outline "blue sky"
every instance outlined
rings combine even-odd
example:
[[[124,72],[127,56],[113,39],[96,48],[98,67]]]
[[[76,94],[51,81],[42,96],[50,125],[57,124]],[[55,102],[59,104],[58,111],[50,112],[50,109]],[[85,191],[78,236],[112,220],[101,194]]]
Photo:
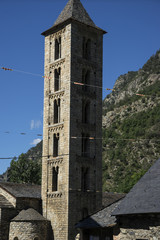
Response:
[[[44,37],[39,34],[45,30],[52,26],[54,22],[66,4],[68,0],[1,0],[0,5],[0,27],[1,31],[0,46],[0,66],[16,69],[21,71],[34,73],[39,75],[30,75],[14,71],[12,72],[0,70],[0,79],[1,83],[0,92],[0,158],[16,156],[26,151],[41,139],[37,134],[42,134],[43,114],[43,78],[44,50]],[[160,0],[81,0],[89,14],[96,24],[108,32],[104,37],[104,59],[103,74],[104,88],[112,88],[118,76],[127,72],[138,70],[160,47],[160,13],[159,15],[160,4]],[[10,160],[0,160],[0,174],[4,172],[9,166]],[[103,98],[108,93],[103,89]],[[28,133],[25,135],[21,135],[22,132]],[[3,133],[7,131],[11,133]]]

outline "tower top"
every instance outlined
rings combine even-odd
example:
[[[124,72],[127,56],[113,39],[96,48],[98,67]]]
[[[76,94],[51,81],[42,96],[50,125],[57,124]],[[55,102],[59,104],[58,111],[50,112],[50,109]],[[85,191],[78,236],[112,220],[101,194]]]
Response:
[[[90,17],[80,1],[81,0],[69,0],[67,4],[57,19],[53,26],[55,26],[71,18],[78,21],[91,26],[96,27],[96,26]]]
[[[77,21],[83,24],[85,24],[92,27],[97,29],[103,32],[103,33],[107,33],[105,31],[96,26],[94,22],[92,20],[87,12],[80,1],[81,0],[69,0],[62,12],[61,12],[59,16],[52,27],[44,32],[43,31],[42,35],[46,35],[50,33],[55,31],[58,27],[64,24],[69,21]]]

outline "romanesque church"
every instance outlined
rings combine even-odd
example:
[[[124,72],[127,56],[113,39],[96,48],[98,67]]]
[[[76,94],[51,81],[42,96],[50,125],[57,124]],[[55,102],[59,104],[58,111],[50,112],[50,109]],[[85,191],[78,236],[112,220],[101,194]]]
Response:
[[[160,176],[160,158],[149,170],[127,195],[110,193],[102,193],[102,87],[102,68],[103,36],[106,32],[95,25],[79,0],[69,0],[67,4],[52,27],[42,33],[45,38],[44,110],[43,137],[42,174],[42,186],[0,182],[0,240],[160,240]]]

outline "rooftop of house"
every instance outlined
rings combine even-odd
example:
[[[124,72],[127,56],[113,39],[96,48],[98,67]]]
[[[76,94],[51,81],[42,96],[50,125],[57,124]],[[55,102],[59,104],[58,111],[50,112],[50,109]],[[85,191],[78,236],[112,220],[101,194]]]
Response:
[[[47,221],[47,219],[46,219],[39,213],[35,210],[31,208],[30,208],[26,210],[22,210],[16,217],[11,220],[14,221],[18,221],[16,222],[23,221]]]
[[[13,196],[13,197],[18,198],[35,198],[40,199],[41,197],[41,186],[37,185],[23,184],[14,183],[6,182],[0,182],[0,188],[1,188]]]
[[[122,193],[103,192],[102,195],[102,206],[105,207],[106,207],[119,200],[124,197],[125,197],[126,194]]]
[[[113,203],[101,210],[92,215],[91,215],[83,220],[76,224],[76,228],[85,229],[99,228],[112,227],[115,225],[116,225],[116,217],[111,215],[111,214],[115,208],[119,205],[122,200],[119,200]]]
[[[13,206],[4,196],[0,194],[0,208],[13,208]]]
[[[115,215],[139,214],[156,213],[160,213],[160,163],[160,159],[154,163],[154,164],[148,171],[135,185],[122,201],[112,214]]]

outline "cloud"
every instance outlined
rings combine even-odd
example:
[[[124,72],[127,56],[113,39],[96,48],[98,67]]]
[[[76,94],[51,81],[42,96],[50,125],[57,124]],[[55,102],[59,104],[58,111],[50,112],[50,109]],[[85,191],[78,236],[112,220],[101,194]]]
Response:
[[[35,139],[34,138],[33,142],[29,143],[32,145],[36,145],[42,140],[39,138]]]
[[[30,128],[31,130],[39,128],[43,125],[42,124],[40,120],[31,120]]]

